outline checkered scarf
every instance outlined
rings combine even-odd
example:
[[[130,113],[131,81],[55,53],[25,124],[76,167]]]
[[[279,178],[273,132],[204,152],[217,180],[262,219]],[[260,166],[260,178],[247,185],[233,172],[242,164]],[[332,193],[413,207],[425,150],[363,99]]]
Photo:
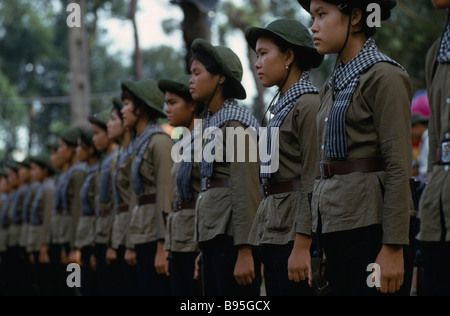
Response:
[[[54,205],[53,216],[57,215],[57,211],[63,209],[62,200],[63,202],[63,186],[66,181],[67,175],[68,177],[68,172],[63,172],[65,173],[61,173],[58,177],[57,184],[55,188],[54,197]]]
[[[271,154],[272,128],[276,128],[276,131],[274,137],[278,137],[279,129],[286,117],[291,111],[300,97],[305,94],[318,94],[319,92],[317,88],[312,85],[310,78],[309,72],[304,72],[300,79],[293,85],[289,88],[287,92],[278,99],[277,103],[270,107],[269,110],[274,116],[270,121],[267,127],[267,153]],[[272,163],[263,157],[262,161],[268,161],[266,162],[261,162],[261,169],[260,178],[271,178],[272,173],[268,172],[264,172]]]
[[[14,192],[10,194],[9,194],[6,199],[3,207],[1,211],[0,220],[1,227],[6,227],[8,224],[7,218],[8,216],[8,212],[10,205],[10,203],[13,203],[15,197],[17,193],[18,192]]]
[[[22,219],[24,223],[28,223],[29,219],[29,210],[31,207],[32,197],[33,199],[34,194],[40,185],[39,181],[35,181],[30,184],[30,188],[26,194],[23,204],[23,208]]]
[[[190,156],[191,160],[187,161],[183,160],[180,164],[180,166],[176,176],[177,189],[180,200],[184,200],[191,201],[195,199],[195,192],[193,188],[191,180],[192,176],[192,171],[193,163],[195,152],[195,139],[201,139],[201,125],[199,124],[194,126],[194,130],[190,134],[190,138],[186,138],[186,141],[183,137],[180,141],[183,145],[182,148],[186,148],[188,144],[186,142],[190,141],[189,147],[191,151]]]
[[[31,225],[35,226],[42,225],[43,222],[41,217],[39,213],[39,208],[40,202],[44,193],[48,190],[53,190],[54,192],[55,186],[53,178],[48,178],[44,183],[40,185],[33,200],[31,208],[31,217],[30,221]]]
[[[135,157],[135,164],[133,172],[133,187],[136,195],[144,194],[145,190],[142,183],[140,174],[139,170],[141,166],[144,153],[147,149],[153,135],[158,134],[164,134],[168,136],[166,132],[155,122],[151,122],[142,134],[136,138],[134,151]]]
[[[69,206],[67,193],[70,181],[73,175],[76,171],[85,171],[87,167],[87,163],[85,162],[80,162],[75,164],[67,171],[67,175],[64,179],[64,181],[62,185],[62,203],[64,216],[69,215],[66,213],[70,211],[70,206]],[[75,197],[73,198],[77,198],[79,197]]]
[[[81,207],[82,215],[84,216],[88,216],[93,215],[93,209],[90,204],[88,195],[89,193],[90,186],[92,179],[95,175],[95,174],[99,169],[99,163],[97,163],[91,166],[87,166],[86,171],[86,177],[83,183],[81,190],[80,189]]]
[[[449,17],[444,35],[442,37],[441,43],[438,55],[437,60],[440,63],[450,63],[450,14]]]
[[[113,152],[105,156],[101,162],[100,173],[99,202],[102,203],[109,203],[111,200],[110,192],[111,186],[111,172],[113,161],[117,157],[118,151],[114,150]]]
[[[326,154],[328,158],[339,159],[343,159],[347,158],[347,142],[345,124],[346,114],[352,100],[353,94],[359,82],[360,77],[365,71],[378,62],[388,62],[400,67],[404,70],[402,66],[379,51],[373,38],[369,38],[364,45],[360,53],[346,65],[340,64],[334,72],[335,82],[335,90],[338,92],[330,113],[326,134]],[[328,84],[331,90],[333,86],[333,77]]]
[[[29,185],[25,184],[20,187],[15,197],[11,214],[12,222],[15,224],[19,224],[22,219],[19,215],[18,212],[19,204],[23,204],[24,199],[26,195],[26,193],[29,189]]]
[[[133,148],[133,143],[131,143],[127,148],[123,149],[120,153],[117,164],[116,169],[113,176],[113,192],[115,200],[117,205],[119,205],[123,204],[123,200],[120,195],[117,184],[117,181],[118,171],[120,167],[132,154],[134,149]]]
[[[237,101],[231,98],[225,102],[220,111],[211,116],[209,109],[207,115],[204,138],[207,138],[206,145],[213,140],[213,131],[207,129],[211,127],[219,128],[229,121],[237,121],[248,127],[254,127],[258,133],[259,124],[254,116],[245,108],[238,106]],[[202,177],[211,178],[213,174],[214,164],[215,148],[210,152],[204,152],[201,170]]]

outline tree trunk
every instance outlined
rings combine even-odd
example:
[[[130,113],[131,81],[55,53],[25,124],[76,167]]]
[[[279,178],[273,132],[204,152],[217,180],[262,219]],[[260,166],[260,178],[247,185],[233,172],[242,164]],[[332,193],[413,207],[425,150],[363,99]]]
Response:
[[[208,41],[212,40],[211,39],[211,35],[210,24],[208,20],[208,15],[200,10],[195,4],[189,1],[181,1],[180,5],[184,13],[184,20],[182,24],[184,41],[185,41],[186,53],[186,68],[188,73],[190,73],[190,61],[192,57],[191,47],[193,42],[196,38],[202,38]]]
[[[130,13],[129,18],[132,22],[133,26],[135,43],[134,60],[134,67],[136,80],[142,80],[144,76],[143,75],[143,71],[144,65],[143,56],[140,47],[139,35],[137,25],[136,16],[137,8],[137,4],[138,0],[131,0],[130,5]]]
[[[69,28],[69,38],[71,81],[71,124],[78,126],[88,126],[88,117],[91,111],[90,100],[90,89],[89,66],[87,40],[87,33],[84,21],[86,10],[86,0],[69,0],[68,3],[76,3],[80,5],[81,9],[81,27],[73,27]]]

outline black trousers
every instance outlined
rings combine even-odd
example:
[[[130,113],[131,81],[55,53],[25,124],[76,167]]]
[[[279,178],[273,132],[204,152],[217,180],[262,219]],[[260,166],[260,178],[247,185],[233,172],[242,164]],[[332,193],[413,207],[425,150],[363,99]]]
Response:
[[[199,280],[194,280],[195,261],[198,255],[198,252],[171,252],[169,264],[170,278],[171,284],[171,288],[174,296],[201,296],[201,284]]]
[[[52,268],[50,264],[41,264],[39,261],[39,252],[34,252],[31,254],[34,258],[34,264],[30,263],[29,267],[30,269],[31,279],[33,286],[33,296],[52,296],[54,295],[51,282],[49,282],[52,276]]]
[[[92,269],[90,257],[94,254],[94,247],[90,246],[86,246],[81,249],[81,264],[82,262],[81,271],[81,287],[80,291],[82,296],[89,296],[89,297],[98,295],[98,291],[97,272]]]
[[[170,282],[168,275],[161,275],[156,272],[155,265],[155,259],[157,248],[157,241],[143,244],[135,245],[136,257],[137,263],[136,270],[138,293],[139,296],[171,296]]]
[[[5,296],[7,293],[6,281],[5,264],[5,258],[6,256],[4,252],[0,253],[0,260],[1,258],[0,265],[0,296]]]
[[[120,277],[118,271],[119,271],[117,261],[107,265],[106,258],[106,254],[108,247],[106,244],[96,244],[94,248],[95,248],[95,254],[97,266],[98,296],[118,296],[120,291],[120,286],[118,281]]]
[[[209,241],[198,243],[202,252],[202,266],[204,285],[204,292],[205,296],[259,296],[262,282],[261,271],[261,261],[259,253],[257,249],[253,250],[254,267],[256,277],[250,285],[244,286],[240,286],[237,282],[234,276],[234,270],[238,253],[238,249],[234,244],[233,237],[225,235],[220,235]]]
[[[423,271],[424,287],[423,294],[426,296],[450,296],[450,242],[425,242],[421,242],[424,269]]]
[[[322,242],[327,260],[327,273],[332,291],[334,296],[374,296],[383,295],[374,287],[369,287],[367,283],[367,279],[372,272],[367,272],[368,265],[375,262],[377,256],[382,246],[382,229],[381,225],[374,225],[351,230],[322,234]],[[400,290],[393,295],[409,296],[411,287],[411,278],[413,265],[410,258],[409,251],[409,247],[405,246],[404,249],[405,274],[404,282]]]
[[[296,283],[289,280],[288,275],[288,260],[293,248],[293,241],[285,245],[264,244],[260,247],[261,251],[262,262],[264,265],[264,277],[267,296],[312,296],[314,293],[312,288],[310,288],[307,281]]]
[[[117,273],[118,277],[119,291],[118,295],[123,296],[137,296],[137,287],[136,270],[136,266],[131,266],[126,262],[124,257],[126,249],[126,246],[120,246],[117,250],[117,264],[116,266],[118,270]]]
[[[69,272],[66,271],[68,265],[64,265],[61,261],[61,255],[63,248],[68,256],[70,252],[70,246],[67,242],[66,244],[49,244],[49,254],[51,270],[51,278],[46,282],[49,282],[52,294],[52,296],[73,296],[77,295],[76,290],[67,286],[67,277],[69,276]]]

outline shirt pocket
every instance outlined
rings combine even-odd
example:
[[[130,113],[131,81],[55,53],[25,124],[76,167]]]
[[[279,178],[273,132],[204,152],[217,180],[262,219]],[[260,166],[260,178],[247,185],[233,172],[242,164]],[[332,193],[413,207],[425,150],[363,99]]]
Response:
[[[193,210],[182,210],[174,215],[172,221],[171,233],[172,241],[183,243],[190,242],[194,240],[195,219],[195,215]]]
[[[269,197],[270,201],[268,206],[269,208],[269,213],[267,219],[266,226],[268,231],[274,233],[281,234],[285,234],[290,232],[294,226],[295,222],[295,212],[300,206],[298,199],[296,199],[295,195],[291,193],[285,193],[273,195]]]
[[[228,220],[231,213],[231,190],[228,188],[217,188],[206,191],[203,195],[201,200],[198,205],[199,211],[199,216],[200,222],[205,229],[210,230],[220,230],[222,225],[226,226]]]

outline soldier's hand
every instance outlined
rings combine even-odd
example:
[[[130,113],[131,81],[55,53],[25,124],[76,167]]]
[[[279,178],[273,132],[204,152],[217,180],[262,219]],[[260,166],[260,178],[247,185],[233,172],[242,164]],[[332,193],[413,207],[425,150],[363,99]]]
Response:
[[[199,280],[200,278],[200,266],[202,258],[202,256],[201,252],[200,252],[197,257],[195,261],[195,267],[193,276],[194,280]]]
[[[294,246],[288,261],[288,276],[289,280],[298,283],[302,281],[306,280],[312,275],[311,266],[311,257],[310,252],[311,242],[311,238],[308,236],[297,234],[294,244]]]
[[[134,250],[130,249],[126,249],[124,256],[124,258],[128,265],[133,266],[135,266],[137,264],[136,253]]]
[[[376,288],[382,293],[393,293],[398,292],[403,283],[404,277],[404,268],[403,247],[395,245],[383,245],[381,250],[377,257],[376,262],[380,267],[381,277],[381,286]]]
[[[254,262],[253,257],[252,250],[251,246],[246,246],[239,248],[237,261],[235,265],[234,274],[236,280],[238,284],[243,286],[252,284],[255,277],[256,277],[254,269]]]
[[[110,247],[107,249],[106,256],[106,263],[107,265],[111,265],[113,263],[117,260],[117,254],[116,250]]]
[[[159,274],[166,274],[166,267],[168,256],[168,252],[164,250],[164,242],[162,241],[158,241],[157,244],[157,251],[155,256],[155,260],[154,265],[155,263],[155,269],[158,275]]]
[[[95,271],[97,270],[97,262],[96,258],[94,254],[91,254],[90,258],[90,262],[91,268],[94,272]]]

